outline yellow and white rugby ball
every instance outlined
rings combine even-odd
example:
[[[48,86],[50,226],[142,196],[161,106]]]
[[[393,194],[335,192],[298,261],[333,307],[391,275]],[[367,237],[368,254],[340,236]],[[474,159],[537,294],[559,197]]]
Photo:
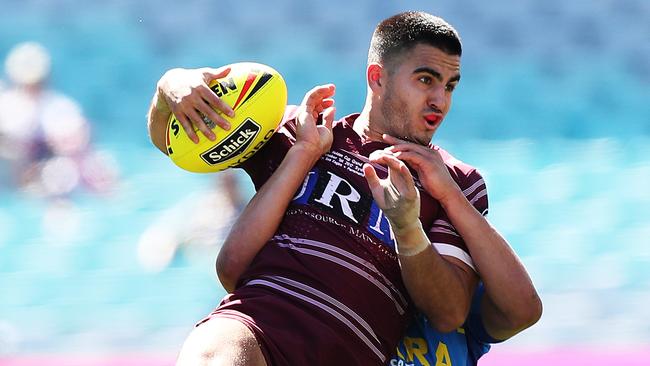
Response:
[[[270,67],[259,63],[243,62],[229,65],[231,72],[223,78],[214,80],[209,84],[212,91],[235,110],[235,117],[231,118],[221,114],[231,125],[231,129],[227,132],[205,117],[206,122],[216,135],[216,141],[210,141],[195,127],[199,141],[198,145],[190,140],[176,117],[172,114],[167,125],[166,144],[168,155],[176,165],[188,171],[202,173],[217,172],[228,168],[237,166],[255,154],[272,136],[282,119],[287,101],[287,89],[285,81],[277,71]]]

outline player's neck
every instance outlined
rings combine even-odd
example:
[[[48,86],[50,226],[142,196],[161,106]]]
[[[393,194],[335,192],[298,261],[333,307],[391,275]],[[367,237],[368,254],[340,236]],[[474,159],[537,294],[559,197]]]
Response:
[[[372,120],[377,118],[371,114],[371,108],[366,105],[354,123],[353,128],[357,134],[361,137],[362,141],[383,141],[382,137],[382,133],[377,127],[377,122]]]

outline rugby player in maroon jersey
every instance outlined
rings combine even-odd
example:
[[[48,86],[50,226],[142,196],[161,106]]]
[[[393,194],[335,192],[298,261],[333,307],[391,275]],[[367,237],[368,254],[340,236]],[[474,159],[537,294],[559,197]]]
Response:
[[[450,169],[435,150],[426,147],[451,106],[451,94],[460,77],[460,42],[455,31],[443,20],[424,13],[404,13],[383,21],[374,33],[367,67],[368,97],[362,111],[333,123],[333,140],[330,152],[306,147],[304,131],[315,131],[319,139],[328,133],[315,125],[315,115],[325,110],[325,127],[330,125],[333,88],[328,86],[311,91],[301,111],[289,110],[281,128],[261,151],[242,165],[260,191],[270,180],[288,177],[306,179],[287,208],[277,230],[250,263],[237,263],[236,247],[223,255],[220,278],[233,292],[190,334],[179,357],[178,364],[285,365],[383,364],[393,352],[415,306],[429,318],[432,326],[441,331],[454,330],[464,322],[478,278],[464,240],[482,241],[488,246],[502,240],[462,192],[481,180],[475,169]],[[176,70],[163,76],[150,111],[149,128],[153,143],[164,152],[164,127],[171,111],[204,110],[206,105],[228,112],[215,95],[205,94],[205,83],[221,74],[209,69],[197,74],[187,70]],[[304,164],[301,171],[283,168],[283,163],[294,161]],[[388,169],[373,168],[367,164],[371,160],[388,165]],[[203,132],[202,119],[187,117]],[[439,235],[452,236],[434,249]],[[440,228],[454,224],[454,230]],[[479,188],[474,198],[481,200]],[[315,93],[317,101],[309,102]],[[410,173],[404,161],[414,170]]]

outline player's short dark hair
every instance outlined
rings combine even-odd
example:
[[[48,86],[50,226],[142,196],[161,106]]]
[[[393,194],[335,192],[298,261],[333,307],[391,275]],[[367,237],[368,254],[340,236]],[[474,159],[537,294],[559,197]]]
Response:
[[[442,18],[424,12],[414,11],[409,11],[397,14],[380,22],[373,33],[368,56],[368,63],[375,62],[388,65],[400,55],[410,50],[419,44],[427,44],[439,49],[447,54],[461,56],[462,52],[462,46],[460,38],[456,30]]]

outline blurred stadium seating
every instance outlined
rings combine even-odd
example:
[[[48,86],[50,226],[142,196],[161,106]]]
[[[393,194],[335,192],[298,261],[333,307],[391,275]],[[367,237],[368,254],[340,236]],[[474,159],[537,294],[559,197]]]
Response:
[[[297,104],[306,90],[319,83],[336,82],[339,116],[356,111],[364,100],[364,71],[368,40],[377,20],[407,8],[402,2],[379,2],[370,0],[314,2],[287,0],[264,2],[192,0],[180,1],[143,1],[3,0],[0,18],[0,58],[16,43],[34,39],[52,51],[54,86],[78,100],[93,123],[99,146],[114,153],[121,168],[122,184],[107,196],[77,195],[75,208],[61,213],[47,211],[43,202],[0,185],[0,358],[20,355],[156,353],[173,356],[194,322],[210,311],[224,294],[214,276],[212,259],[198,260],[180,257],[161,273],[146,272],[137,260],[136,241],[148,225],[164,210],[194,191],[208,190],[208,178],[179,171],[148,143],[144,117],[158,77],[169,67],[216,66],[245,59],[270,64],[283,73],[289,84],[289,101]],[[489,183],[491,221],[505,234],[528,267],[545,303],[545,313],[540,323],[505,344],[495,347],[494,352],[560,347],[616,347],[650,349],[650,175],[650,3],[646,0],[497,0],[488,2],[475,0],[419,1],[413,1],[411,8],[439,14],[456,26],[464,40],[463,77],[452,110],[435,140],[459,158],[479,167]]]

